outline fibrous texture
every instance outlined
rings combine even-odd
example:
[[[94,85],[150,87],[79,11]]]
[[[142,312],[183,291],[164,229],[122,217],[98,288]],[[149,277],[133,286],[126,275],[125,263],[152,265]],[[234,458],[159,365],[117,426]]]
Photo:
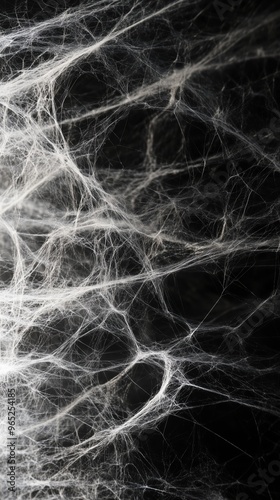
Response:
[[[272,4],[250,2],[222,9],[215,3],[193,0],[96,0],[68,6],[61,2],[40,3],[27,14],[27,3],[1,14],[0,153],[0,250],[1,419],[1,498],[33,499],[118,500],[142,499],[223,500],[255,498],[257,493],[277,498],[277,474],[262,478],[263,488],[248,482],[250,476],[260,477],[259,467],[268,468],[277,457],[279,429],[279,310],[278,273],[279,231],[279,150],[280,124],[277,97],[280,47],[277,35],[280,13]],[[16,389],[16,495],[7,489],[7,417],[6,390]]]

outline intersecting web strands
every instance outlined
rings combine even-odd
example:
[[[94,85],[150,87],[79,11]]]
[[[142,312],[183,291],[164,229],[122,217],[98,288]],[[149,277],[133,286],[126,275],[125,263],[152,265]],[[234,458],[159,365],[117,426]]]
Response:
[[[261,477],[259,470],[279,458],[279,290],[278,286],[279,226],[279,156],[280,122],[277,99],[279,87],[279,34],[280,12],[267,2],[224,3],[223,14],[216,2],[189,0],[97,0],[68,5],[63,1],[8,4],[1,13],[0,152],[0,273],[1,405],[1,498],[33,499],[172,500],[246,500],[250,498],[278,498],[277,474]],[[16,386],[17,461],[17,492],[9,494],[6,482],[6,390]]]

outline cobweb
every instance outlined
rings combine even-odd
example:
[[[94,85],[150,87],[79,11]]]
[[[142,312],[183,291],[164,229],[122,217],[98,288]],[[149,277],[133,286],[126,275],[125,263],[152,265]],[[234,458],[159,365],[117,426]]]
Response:
[[[233,500],[248,488],[247,477],[276,456],[279,436],[279,301],[278,278],[279,227],[279,160],[280,114],[277,107],[280,47],[278,37],[280,12],[264,2],[225,7],[221,18],[216,3],[193,0],[160,1],[102,0],[69,5],[45,1],[32,6],[23,3],[1,15],[0,153],[1,157],[0,236],[1,404],[1,478],[2,498],[32,499],[132,499]],[[16,495],[7,490],[7,389],[16,388]],[[274,479],[266,482],[265,498],[278,498]],[[252,488],[240,498],[256,498],[257,490]]]

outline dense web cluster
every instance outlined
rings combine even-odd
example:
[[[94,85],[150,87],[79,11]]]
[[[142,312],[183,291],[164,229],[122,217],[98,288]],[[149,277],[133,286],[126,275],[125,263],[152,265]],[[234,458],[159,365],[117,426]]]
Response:
[[[32,7],[23,2],[1,15],[0,150],[0,228],[1,442],[1,498],[97,500],[240,500],[277,497],[277,474],[265,480],[262,491],[246,480],[276,459],[279,436],[279,309],[278,267],[279,245],[279,161],[280,115],[278,104],[280,43],[278,37],[280,13],[268,2],[230,7],[221,20],[213,3],[200,0],[107,0],[87,1],[70,6],[45,0]],[[16,388],[16,496],[7,490],[7,417],[6,390]]]

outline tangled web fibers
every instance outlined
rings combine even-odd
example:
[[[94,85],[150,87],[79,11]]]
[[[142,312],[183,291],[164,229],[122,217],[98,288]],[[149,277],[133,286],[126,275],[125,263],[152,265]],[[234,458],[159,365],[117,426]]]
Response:
[[[39,1],[6,6],[1,14],[0,153],[0,211],[1,459],[1,498],[66,500],[231,500],[244,491],[244,498],[256,498],[256,486],[248,488],[247,479],[276,458],[279,438],[279,296],[278,283],[279,249],[279,153],[280,125],[277,98],[279,87],[279,34],[280,12],[269,2],[228,2],[222,16],[216,2],[197,0],[98,0],[72,3]],[[7,488],[7,390],[16,389],[16,494]],[[277,477],[265,481],[266,498],[277,498]]]

